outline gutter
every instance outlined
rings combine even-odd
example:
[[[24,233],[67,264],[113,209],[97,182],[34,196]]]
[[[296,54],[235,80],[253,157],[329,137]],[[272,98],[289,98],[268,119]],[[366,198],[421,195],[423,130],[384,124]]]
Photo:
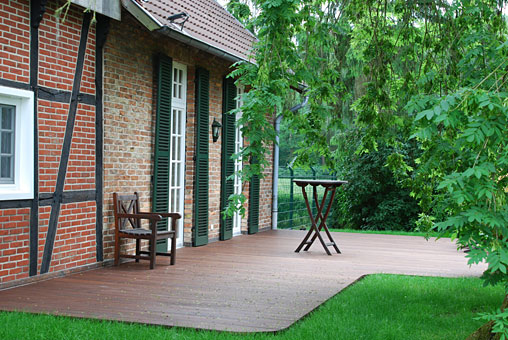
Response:
[[[245,59],[213,46],[199,39],[190,36],[176,29],[174,29],[167,25],[164,25],[134,0],[121,0],[124,8],[131,14],[144,26],[150,31],[156,31],[164,35],[211,54],[226,60],[233,62],[244,61],[249,61]]]
[[[275,142],[273,166],[273,177],[272,184],[273,182],[272,193],[272,229],[275,230],[277,229],[278,217],[278,189],[279,151],[279,140],[280,124],[283,118],[283,114],[276,116],[275,125],[275,134],[276,132]],[[305,96],[303,102],[295,106],[290,109],[291,112],[295,112],[307,105],[309,97]]]

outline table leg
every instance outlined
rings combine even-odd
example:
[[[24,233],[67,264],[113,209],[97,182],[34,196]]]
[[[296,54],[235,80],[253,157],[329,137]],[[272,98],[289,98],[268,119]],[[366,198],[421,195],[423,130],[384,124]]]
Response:
[[[328,229],[326,224],[326,220],[328,216],[332,206],[336,188],[331,189],[332,193],[324,216],[323,217],[322,212],[323,208],[326,201],[326,197],[328,193],[328,188],[326,188],[321,202],[320,204],[317,198],[317,195],[314,196],[315,203],[319,208],[316,217],[316,221],[321,221],[318,228],[318,235],[314,235],[310,242],[307,243],[307,247],[303,250],[308,250],[319,234],[320,237],[319,233],[323,228],[330,242],[328,245],[332,245],[337,253],[341,253],[336,243],[333,239]],[[328,246],[325,247],[328,249]]]
[[[311,227],[309,231],[305,237],[295,251],[295,252],[299,252],[304,245],[309,243],[307,241],[312,233],[315,232],[320,240],[328,255],[332,255],[331,254],[319,233],[318,229],[317,228],[316,222],[313,216],[312,211],[309,204],[307,195],[305,189],[305,187],[302,187],[302,194],[303,194],[307,209],[309,215],[311,220]]]
[[[316,226],[319,221],[322,220],[322,214],[321,214],[326,198],[329,189],[325,187],[325,191],[323,197],[323,198],[320,203],[317,196],[317,190],[314,186],[313,197],[317,210],[316,218],[315,220]],[[317,237],[318,237],[322,222],[320,222],[320,227],[316,230],[319,231],[315,234],[314,234],[310,242],[308,242],[306,248],[305,246],[304,251],[307,251],[311,246]]]
[[[318,229],[320,232],[322,228],[323,229],[324,229],[327,235],[332,246],[333,246],[337,253],[341,253],[336,243],[333,239],[331,235],[325,222],[329,214],[332,205],[336,190],[336,188],[333,188],[331,197],[324,217],[321,217],[321,221],[322,221]]]

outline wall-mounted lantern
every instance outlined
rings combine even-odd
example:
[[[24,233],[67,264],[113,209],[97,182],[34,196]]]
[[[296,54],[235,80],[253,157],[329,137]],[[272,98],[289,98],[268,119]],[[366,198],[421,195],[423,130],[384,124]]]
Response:
[[[220,134],[220,129],[222,126],[220,123],[215,120],[215,117],[212,124],[212,134],[213,142],[217,142],[218,139]]]

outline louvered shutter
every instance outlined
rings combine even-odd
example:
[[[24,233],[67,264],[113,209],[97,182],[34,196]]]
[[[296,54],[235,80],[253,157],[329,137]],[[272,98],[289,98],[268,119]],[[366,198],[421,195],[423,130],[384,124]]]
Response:
[[[251,234],[257,233],[259,228],[259,218],[260,196],[260,179],[258,175],[254,175],[251,179],[249,189],[249,204],[248,227],[248,233]],[[251,163],[255,163],[256,161],[252,159]]]
[[[172,59],[163,55],[157,56],[156,69],[157,74],[156,121],[155,141],[154,154],[153,197],[153,212],[168,212],[169,196],[169,175],[170,153],[171,103],[172,75]],[[157,251],[167,251],[167,240],[158,240],[157,247]],[[157,228],[160,230],[167,230],[167,219],[158,223]]]
[[[195,163],[195,177],[194,200],[195,204],[194,211],[194,234],[193,245],[198,246],[208,244],[208,202],[209,178],[208,179],[209,148],[209,72],[201,68],[196,68],[196,101],[195,105],[196,109],[196,130]]]
[[[234,172],[234,160],[231,158],[235,151],[235,126],[236,120],[234,114],[228,114],[229,111],[235,108],[236,87],[233,80],[229,78],[225,78],[223,84],[223,103],[222,126],[222,136],[221,189],[221,211],[224,211],[227,207],[229,202],[228,197],[234,193],[234,181],[232,178],[228,179]],[[220,225],[220,240],[226,240],[232,238],[233,226],[233,217],[228,217],[224,218],[221,214]]]

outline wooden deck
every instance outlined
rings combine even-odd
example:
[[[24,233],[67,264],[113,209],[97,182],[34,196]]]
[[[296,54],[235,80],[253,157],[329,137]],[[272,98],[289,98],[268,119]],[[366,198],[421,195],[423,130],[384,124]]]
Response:
[[[426,241],[421,237],[341,233],[332,234],[343,253],[327,256],[317,241],[308,252],[295,253],[294,250],[304,236],[304,232],[279,230],[247,236],[240,236],[228,241],[210,244],[204,247],[180,249],[177,253],[176,266],[169,266],[169,259],[159,257],[155,270],[148,270],[148,262],[127,263],[117,267],[108,267],[0,291],[0,309],[25,311],[163,325],[246,332],[275,331],[286,328],[363,275],[374,273],[392,273],[451,277],[480,275],[486,266],[469,267],[463,253],[459,253],[449,239]]]

